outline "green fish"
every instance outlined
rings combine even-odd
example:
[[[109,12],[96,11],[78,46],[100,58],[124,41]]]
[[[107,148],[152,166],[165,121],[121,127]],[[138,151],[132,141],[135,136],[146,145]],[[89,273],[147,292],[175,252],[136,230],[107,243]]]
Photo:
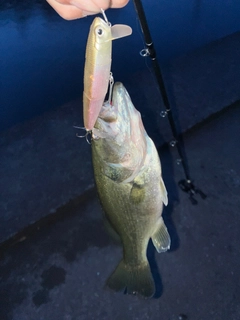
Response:
[[[92,156],[95,180],[101,204],[103,208],[105,224],[110,228],[111,232],[119,236],[123,247],[123,257],[119,264],[107,281],[107,286],[116,291],[124,291],[129,294],[139,294],[145,297],[152,297],[155,292],[155,287],[146,253],[150,237],[158,252],[166,252],[170,247],[170,238],[162,217],[163,204],[167,205],[168,201],[167,192],[162,178],[160,161],[156,147],[145,131],[140,114],[135,108],[127,91],[121,82],[114,84],[112,100],[112,106],[108,103],[104,104],[92,132]]]

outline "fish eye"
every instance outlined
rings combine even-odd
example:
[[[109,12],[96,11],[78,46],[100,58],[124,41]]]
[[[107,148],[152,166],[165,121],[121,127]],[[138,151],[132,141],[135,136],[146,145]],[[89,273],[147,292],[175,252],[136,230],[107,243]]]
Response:
[[[103,33],[103,29],[99,28],[96,30],[96,31],[99,36],[102,36],[104,32]]]

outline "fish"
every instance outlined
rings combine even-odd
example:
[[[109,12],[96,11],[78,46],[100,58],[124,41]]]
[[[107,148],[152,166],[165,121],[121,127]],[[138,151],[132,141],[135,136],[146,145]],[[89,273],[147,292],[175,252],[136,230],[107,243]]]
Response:
[[[152,140],[145,131],[140,112],[135,108],[125,87],[121,82],[116,82],[113,87],[112,104],[107,103],[103,105],[92,131],[92,160],[95,180],[98,194],[103,210],[103,219],[110,232],[120,238],[123,249],[123,258],[106,282],[107,286],[116,291],[121,291],[131,294],[138,294],[147,298],[152,297],[155,292],[155,285],[147,257],[147,249],[150,238],[158,252],[166,252],[170,247],[170,237],[162,217],[163,205],[168,205],[168,197],[165,185],[162,178],[161,165],[157,150]]]
[[[105,21],[99,17],[96,17],[90,27],[86,48],[85,58],[84,75],[83,107],[83,114],[84,126],[87,131],[89,131],[93,128],[104,101],[108,88],[110,77],[112,46],[112,40],[127,36],[132,33],[132,28],[126,25],[117,24],[113,26],[107,21]]]

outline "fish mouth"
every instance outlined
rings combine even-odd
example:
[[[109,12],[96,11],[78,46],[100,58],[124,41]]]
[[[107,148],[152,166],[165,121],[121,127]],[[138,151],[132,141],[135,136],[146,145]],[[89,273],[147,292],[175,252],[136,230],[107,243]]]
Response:
[[[112,103],[105,102],[99,114],[93,130],[96,136],[101,137],[111,136],[114,137],[119,134],[124,135],[136,143],[139,138],[140,134],[139,129],[142,133],[145,131],[143,127],[141,116],[138,110],[134,106],[128,92],[124,86],[121,82],[116,82],[113,87],[112,99]],[[99,134],[101,130],[102,134],[100,136]],[[97,131],[94,129],[98,129]]]
[[[113,89],[113,96],[112,101],[117,110],[118,116],[118,120],[120,123],[121,131],[127,131],[130,139],[135,143],[137,143],[140,137],[145,134],[145,130],[142,121],[141,114],[134,106],[130,96],[128,92],[124,86],[121,82],[116,82]]]
[[[117,112],[117,116],[119,123],[122,128],[121,130],[130,126],[131,126],[131,120],[135,115],[137,111],[134,107],[132,103],[131,99],[126,89],[122,83],[117,81],[114,85],[113,89],[112,102],[113,106],[116,108]]]
[[[117,168],[122,168],[123,172],[119,181],[126,183],[133,181],[141,169],[146,157],[147,144],[146,137],[147,136],[143,125],[140,113],[134,106],[126,89],[122,83],[116,82],[113,87],[112,104],[106,103],[102,108],[96,123],[93,129],[93,140],[101,151],[99,155],[108,166],[115,170]]]
[[[128,93],[125,88],[121,82],[116,82],[113,87],[112,99],[112,103],[106,102],[104,103],[98,116],[97,120],[93,129],[93,133],[97,136],[102,138],[107,136],[112,137],[116,136],[120,132],[124,133],[127,126],[128,128],[130,115],[129,112],[129,100],[131,101]]]
[[[125,108],[128,103],[129,102],[125,100],[131,100],[131,99],[126,89],[122,83],[120,82],[116,82],[114,85],[113,89],[112,104],[115,106],[117,106],[121,104],[124,105]],[[124,98],[124,102],[123,100]]]

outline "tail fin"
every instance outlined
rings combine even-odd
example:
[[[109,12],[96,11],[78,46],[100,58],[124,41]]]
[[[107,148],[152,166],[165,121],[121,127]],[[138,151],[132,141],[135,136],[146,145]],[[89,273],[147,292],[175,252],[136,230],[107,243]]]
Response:
[[[153,296],[155,292],[155,286],[148,261],[144,261],[141,265],[134,266],[128,265],[122,260],[107,281],[107,286],[113,290],[118,291],[122,291],[126,289],[126,293],[131,294],[139,294],[147,298],[149,298]]]

